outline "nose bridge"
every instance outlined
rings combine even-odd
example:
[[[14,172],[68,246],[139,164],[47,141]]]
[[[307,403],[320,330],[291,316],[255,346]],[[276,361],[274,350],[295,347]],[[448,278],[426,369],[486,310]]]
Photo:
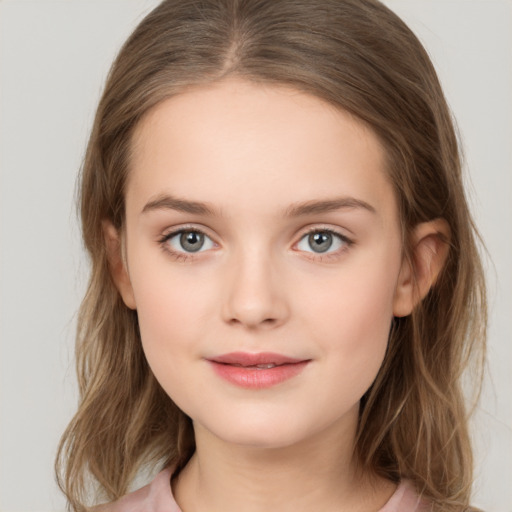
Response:
[[[230,264],[229,280],[223,313],[226,321],[233,324],[242,324],[248,327],[253,328],[260,326],[280,325],[288,317],[288,307],[285,288],[276,258],[269,249],[259,244],[254,243],[240,248],[232,257]]]

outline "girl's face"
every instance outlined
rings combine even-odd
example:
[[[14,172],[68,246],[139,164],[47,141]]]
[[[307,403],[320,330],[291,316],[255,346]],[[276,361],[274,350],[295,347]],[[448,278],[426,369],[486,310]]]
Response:
[[[255,85],[239,80],[231,80],[187,91],[160,104],[140,123],[134,137],[134,152],[126,193],[126,278],[120,289],[127,306],[137,309],[143,346],[152,371],[171,399],[202,429],[227,442],[260,447],[276,447],[294,444],[333,429],[356,429],[359,400],[375,379],[385,354],[391,321],[400,300],[403,271],[399,220],[393,190],[384,172],[384,152],[376,136],[358,120],[313,97],[285,87]]]

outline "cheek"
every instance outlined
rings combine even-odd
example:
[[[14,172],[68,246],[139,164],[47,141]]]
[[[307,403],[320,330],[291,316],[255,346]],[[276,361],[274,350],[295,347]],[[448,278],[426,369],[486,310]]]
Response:
[[[135,266],[131,274],[143,347],[150,364],[161,358],[166,360],[166,364],[173,364],[182,349],[192,350],[195,346],[189,342],[197,337],[200,316],[204,313],[204,299],[201,287],[197,285],[196,280],[184,278],[182,274],[170,271],[171,265],[162,264],[161,257],[152,264],[146,264],[143,269]],[[142,256],[138,261],[145,261]]]
[[[339,371],[345,371],[353,376],[353,381],[357,382],[360,376],[364,379],[372,381],[381,365],[386,350],[393,313],[393,300],[399,268],[396,258],[392,258],[382,255],[360,260],[357,265],[348,265],[327,282],[317,284],[318,293],[310,294],[310,298],[302,307],[303,318],[308,318],[310,336],[314,336],[322,354],[333,361],[333,365],[337,365]]]
[[[178,266],[160,255],[154,256],[140,254],[134,261],[145,262],[145,265],[135,266],[131,272],[142,344],[148,362],[153,372],[165,390],[177,400],[176,389],[182,389],[180,383],[187,378],[187,371],[191,371],[190,362],[201,364],[205,351],[208,347],[207,343],[218,329],[215,319],[218,315],[219,295],[223,285],[216,273],[213,277],[210,269],[184,265]]]
[[[181,409],[188,411],[187,407],[194,402],[194,396],[203,396],[205,391],[200,387],[201,383],[190,378],[190,373],[193,368],[189,363],[198,361],[200,333],[199,311],[201,307],[198,290],[180,285],[179,279],[169,280],[160,277],[157,281],[145,280],[142,285],[135,289],[140,332],[144,352],[148,363],[154,375],[164,390]],[[187,381],[187,386],[182,385]]]

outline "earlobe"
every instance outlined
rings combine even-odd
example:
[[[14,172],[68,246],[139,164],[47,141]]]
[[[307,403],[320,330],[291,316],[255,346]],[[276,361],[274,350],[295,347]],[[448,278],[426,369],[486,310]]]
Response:
[[[102,225],[110,271],[114,282],[126,306],[131,309],[136,310],[135,299],[126,263],[124,258],[122,249],[121,236],[117,230],[110,221],[103,221]]]
[[[445,263],[449,251],[450,229],[447,222],[443,219],[436,219],[417,225],[413,231],[411,243],[412,251],[411,258],[403,260],[395,293],[393,313],[397,318],[409,315],[415,307],[427,294],[436,281]]]

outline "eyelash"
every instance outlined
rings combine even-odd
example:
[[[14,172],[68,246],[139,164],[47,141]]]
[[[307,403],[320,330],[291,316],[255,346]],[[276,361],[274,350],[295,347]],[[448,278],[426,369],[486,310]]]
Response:
[[[171,239],[178,235],[189,232],[193,233],[197,233],[203,235],[211,240],[211,237],[204,231],[194,226],[184,226],[163,235],[158,241],[162,249],[165,253],[169,255],[175,260],[181,262],[186,262],[190,260],[195,257],[195,253],[189,253],[177,251],[171,249],[168,243]]]
[[[321,262],[330,259],[336,259],[355,243],[345,235],[331,228],[314,227],[308,230],[301,235],[298,242],[293,245],[296,246],[306,237],[316,233],[325,233],[337,238],[343,243],[343,247],[335,252],[317,253],[313,251],[303,251],[308,259]],[[200,234],[212,240],[212,239],[205,231],[193,226],[184,226],[163,235],[158,241],[163,251],[177,261],[184,262],[189,261],[195,257],[195,253],[190,253],[172,250],[169,246],[168,241],[178,235],[189,232]],[[198,253],[205,251],[198,250]]]
[[[339,239],[343,243],[343,247],[338,250],[333,252],[319,253],[305,251],[306,257],[314,261],[321,262],[328,260],[338,259],[342,254],[354,244],[354,241],[343,234],[331,228],[314,227],[308,230],[301,235],[299,241],[294,244],[294,246],[298,245],[304,238],[312,234],[321,233],[329,234]]]

